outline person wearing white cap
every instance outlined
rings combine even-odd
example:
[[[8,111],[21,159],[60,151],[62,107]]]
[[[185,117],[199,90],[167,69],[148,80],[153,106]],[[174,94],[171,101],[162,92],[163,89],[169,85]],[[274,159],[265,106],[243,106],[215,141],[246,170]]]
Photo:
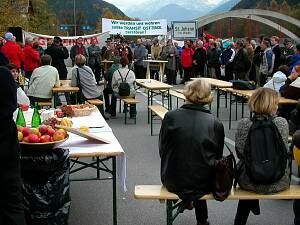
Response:
[[[6,42],[1,49],[2,52],[6,57],[9,61],[9,63],[15,64],[18,68],[19,69],[21,68],[21,64],[24,60],[24,54],[21,48],[18,44],[15,43],[14,39],[15,39],[13,34],[9,32],[7,32],[4,37],[6,41]]]

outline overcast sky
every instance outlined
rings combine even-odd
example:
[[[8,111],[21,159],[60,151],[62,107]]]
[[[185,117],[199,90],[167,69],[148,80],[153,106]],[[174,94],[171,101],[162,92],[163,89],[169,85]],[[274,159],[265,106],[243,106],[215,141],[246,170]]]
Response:
[[[105,1],[110,3],[113,4],[119,8],[123,11],[128,8],[132,3],[132,5],[136,5],[141,4],[145,2],[151,2],[151,0],[120,0],[105,0]],[[223,0],[205,0],[206,3],[211,4],[216,4]],[[178,1],[174,0],[175,5],[177,2]],[[200,2],[204,0],[198,0]]]

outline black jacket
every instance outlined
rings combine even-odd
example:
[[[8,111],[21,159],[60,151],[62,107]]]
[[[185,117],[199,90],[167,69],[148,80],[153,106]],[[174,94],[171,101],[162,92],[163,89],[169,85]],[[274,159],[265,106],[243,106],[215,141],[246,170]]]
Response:
[[[288,79],[286,80],[284,85],[281,87],[279,91],[282,97],[288,98],[290,99],[299,100],[300,98],[300,88],[298,88],[290,85],[296,80],[291,80],[290,78],[286,78]]]
[[[245,48],[241,48],[236,54],[234,60],[233,59],[233,64],[234,72],[247,72],[249,69],[251,65],[251,64],[246,51]]]
[[[275,56],[274,64],[273,73],[277,72],[279,67],[282,63],[281,62],[281,51],[279,45],[277,45],[273,48],[272,49],[272,50]]]
[[[217,120],[213,117],[208,109],[201,105],[190,104],[186,104],[177,110],[168,112],[165,116],[163,120],[159,138],[159,151],[161,159],[161,180],[164,186],[170,191],[182,196],[186,194],[205,194],[212,192],[212,185],[214,174],[213,166],[216,160],[222,157],[224,142],[224,129],[222,123]]]
[[[64,47],[60,46],[57,46],[53,44],[45,50],[45,54],[47,54],[51,56],[52,58],[52,64],[50,64],[58,70],[60,80],[63,80],[67,78],[67,74],[68,72],[65,64],[64,59],[67,59],[69,56],[68,50]]]

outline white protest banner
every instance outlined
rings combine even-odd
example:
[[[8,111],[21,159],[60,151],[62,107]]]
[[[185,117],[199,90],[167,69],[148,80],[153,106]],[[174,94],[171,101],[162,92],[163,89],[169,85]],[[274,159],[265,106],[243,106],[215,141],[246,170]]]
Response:
[[[105,42],[108,37],[109,37],[109,33],[97,33],[97,34],[78,36],[59,36],[63,41],[65,47],[70,48],[74,45],[76,44],[76,39],[79,39],[77,38],[82,37],[83,39],[83,44],[87,46],[90,45],[92,40],[94,40],[96,41],[96,45],[102,46],[105,45]],[[38,38],[40,46],[44,47],[42,48],[47,48],[47,43],[48,41],[53,39],[55,37],[53,36],[39,34],[23,31],[26,40],[27,37],[34,38]]]
[[[136,36],[155,35],[166,35],[167,33],[167,21],[164,19],[160,20],[144,21],[132,21],[116,20],[103,18],[102,21],[102,31],[104,32],[108,32],[111,34],[120,34],[124,36],[132,35]]]
[[[172,24],[173,31],[172,33],[172,37],[178,39],[196,39],[197,37],[197,22],[195,21],[173,21]]]

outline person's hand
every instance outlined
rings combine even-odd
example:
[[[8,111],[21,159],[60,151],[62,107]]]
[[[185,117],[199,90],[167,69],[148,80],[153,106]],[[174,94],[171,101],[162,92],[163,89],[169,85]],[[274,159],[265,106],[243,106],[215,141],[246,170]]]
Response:
[[[298,73],[294,73],[289,76],[288,77],[290,80],[294,80],[298,78],[299,74]]]

